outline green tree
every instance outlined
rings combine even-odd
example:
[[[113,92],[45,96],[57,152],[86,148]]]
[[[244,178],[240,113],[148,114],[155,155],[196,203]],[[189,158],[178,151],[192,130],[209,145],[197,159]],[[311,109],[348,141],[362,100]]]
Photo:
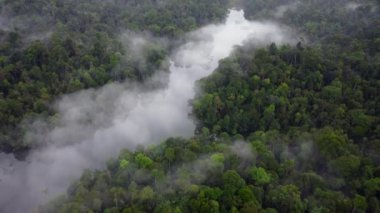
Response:
[[[294,185],[283,185],[285,186],[280,186],[270,190],[267,195],[268,203],[279,211],[284,212],[302,212],[305,210],[303,202],[301,199],[300,193],[298,187]]]
[[[149,157],[142,153],[140,153],[136,155],[135,160],[136,162],[140,168],[151,168],[151,167],[153,164],[153,162]]]
[[[260,167],[254,167],[250,169],[250,175],[253,180],[254,180],[255,184],[260,185],[264,185],[270,183],[271,179],[270,175],[268,174],[264,168]]]
[[[124,203],[124,197],[126,193],[125,189],[120,187],[114,187],[110,189],[110,193],[111,193],[113,197],[113,201],[115,205],[116,209],[117,208],[121,207],[118,205],[123,205]]]

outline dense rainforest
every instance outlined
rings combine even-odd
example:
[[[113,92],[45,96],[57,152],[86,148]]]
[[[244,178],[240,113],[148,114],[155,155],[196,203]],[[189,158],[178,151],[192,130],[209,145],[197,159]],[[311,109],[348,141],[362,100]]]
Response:
[[[23,141],[24,129],[20,123],[29,117],[39,114],[55,115],[49,105],[53,100],[61,95],[87,88],[99,87],[111,81],[122,81],[126,79],[134,81],[142,81],[152,75],[155,70],[166,69],[164,62],[170,47],[161,42],[150,41],[143,45],[141,52],[142,56],[133,55],[136,50],[122,42],[123,30],[148,31],[152,36],[176,38],[186,32],[213,21],[221,20],[225,16],[228,5],[226,1],[202,1],[198,0],[182,1],[173,0],[159,1],[150,0],[146,1],[123,0],[107,1],[94,0],[70,1],[65,0],[51,1],[46,0],[32,1],[23,0],[9,1],[0,1],[1,14],[0,19],[0,119],[0,151],[23,153],[35,145]],[[136,57],[147,58],[143,64]]]
[[[211,1],[191,0],[182,1],[168,0],[60,1],[18,1],[0,1],[2,14],[15,27],[5,26],[0,34],[0,150],[14,153],[35,148],[30,144],[24,144],[22,121],[37,114],[55,115],[49,104],[60,95],[88,88],[99,87],[109,82],[127,80],[144,82],[158,69],[167,69],[165,59],[172,49],[161,42],[150,42],[143,48],[147,63],[142,65],[133,59],[133,50],[120,42],[120,34],[127,29],[138,31],[149,31],[152,35],[176,40],[185,33],[205,24],[223,20],[230,4],[243,9],[248,20],[269,20],[284,24],[297,31],[300,38],[297,46],[273,44],[258,48],[249,44],[237,47],[229,57],[222,60],[213,74],[197,82],[199,89],[195,98],[191,100],[192,116],[197,126],[194,138],[170,138],[157,145],[121,150],[119,156],[109,160],[103,170],[86,170],[80,179],[74,182],[65,194],[38,208],[36,212],[174,212],[268,212],[380,212],[380,14],[378,1],[270,0]],[[33,28],[36,23],[44,29]]]

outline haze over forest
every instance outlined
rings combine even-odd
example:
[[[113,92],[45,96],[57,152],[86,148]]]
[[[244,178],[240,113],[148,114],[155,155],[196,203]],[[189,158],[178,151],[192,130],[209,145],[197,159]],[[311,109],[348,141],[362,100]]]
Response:
[[[380,206],[380,21],[379,2],[375,0],[269,0],[159,0],[106,0],[36,0],[0,0],[0,213],[29,212],[255,212],[380,212]]]

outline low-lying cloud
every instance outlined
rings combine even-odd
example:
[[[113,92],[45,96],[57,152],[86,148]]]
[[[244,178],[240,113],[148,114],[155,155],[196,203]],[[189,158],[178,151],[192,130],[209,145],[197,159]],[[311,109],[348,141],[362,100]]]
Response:
[[[286,12],[291,11],[295,11],[297,8],[301,3],[301,2],[297,0],[297,1],[292,2],[288,4],[278,6],[273,13],[273,16],[276,18],[283,18]]]
[[[144,145],[157,143],[169,137],[189,137],[193,135],[195,128],[193,121],[189,116],[191,109],[188,101],[195,96],[194,82],[208,75],[217,67],[219,60],[227,56],[232,52],[235,45],[241,45],[248,41],[253,43],[257,46],[265,46],[271,42],[282,43],[294,42],[291,34],[285,27],[269,22],[250,22],[244,19],[243,12],[232,10],[224,24],[209,25],[187,35],[187,42],[175,50],[170,58],[170,71],[169,82],[165,88],[150,90],[142,85],[127,83],[113,83],[98,89],[91,89],[64,96],[57,101],[54,106],[59,114],[53,122],[42,119],[35,120],[26,136],[26,141],[37,141],[46,145],[42,148],[32,151],[25,161],[17,161],[10,155],[0,154],[0,208],[5,212],[28,212],[38,205],[65,191],[71,182],[80,176],[84,169],[92,169],[103,168],[107,159],[116,156],[123,147],[133,149],[138,145]]]

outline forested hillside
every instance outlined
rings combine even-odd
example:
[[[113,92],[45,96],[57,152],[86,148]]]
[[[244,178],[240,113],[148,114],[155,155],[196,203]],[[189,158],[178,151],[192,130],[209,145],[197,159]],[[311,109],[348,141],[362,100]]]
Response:
[[[249,0],[239,0],[241,7],[245,9],[246,16],[250,19],[269,19],[279,21],[293,27],[306,35],[307,39],[310,43],[326,42],[333,43],[327,39],[338,35],[343,36],[362,36],[365,34],[378,33],[379,29],[378,1],[374,0],[338,0],[334,1],[324,0],[270,0],[266,1],[260,0],[255,1]]]
[[[64,0],[52,1],[46,0],[30,1],[24,0],[0,1],[1,14],[0,20],[0,151],[19,153],[23,151],[27,151],[35,145],[23,142],[23,135],[25,130],[20,124],[23,120],[36,114],[55,115],[50,107],[51,101],[63,94],[69,93],[83,89],[98,87],[112,81],[121,81],[128,79],[135,81],[143,81],[159,69],[168,69],[161,66],[168,52],[170,47],[162,43],[151,41],[144,45],[141,57],[146,59],[143,65],[133,57],[136,50],[128,47],[121,37],[126,30],[145,31],[155,36],[163,36],[174,39],[186,32],[216,20],[220,20],[225,16],[228,5],[226,1],[207,1],[193,0],[179,1],[175,0],[155,1],[151,0],[145,1],[113,0],[109,1],[91,0],[71,1]]]
[[[234,135],[239,134],[247,136],[256,131],[278,130],[282,132],[295,131],[302,131],[329,126],[335,129],[341,130],[360,146],[372,146],[378,143],[379,133],[379,98],[378,93],[379,65],[378,56],[371,54],[369,46],[373,41],[361,43],[359,47],[355,45],[357,40],[345,40],[343,47],[338,44],[343,41],[337,39],[337,44],[323,45],[319,47],[304,47],[300,44],[296,47],[283,46],[278,47],[274,44],[267,48],[254,51],[239,49],[229,58],[221,62],[220,66],[214,74],[200,82],[203,94],[194,101],[194,112],[199,121],[199,128],[205,127],[215,134],[225,133]]]
[[[22,121],[37,114],[56,115],[49,104],[61,95],[89,88],[96,88],[114,81],[145,82],[158,70],[169,70],[167,59],[186,33],[209,23],[221,23],[231,5],[243,9],[248,20],[259,20],[264,24],[275,23],[286,28],[297,41],[295,45],[270,43],[265,46],[249,41],[235,48],[230,56],[220,61],[216,70],[209,76],[198,81],[195,87],[196,95],[189,103],[196,128],[194,136],[186,139],[173,137],[159,143],[139,144],[136,149],[123,149],[118,156],[108,160],[102,169],[84,171],[80,179],[74,181],[64,194],[35,208],[35,212],[76,212],[137,213],[141,212],[172,213],[198,212],[229,213],[277,213],[380,212],[380,1],[370,0],[303,0],[238,0],[234,1],[220,0],[166,0],[52,1],[6,1],[0,1],[1,8],[0,79],[0,150],[15,153],[35,148],[33,144],[24,144]],[[143,31],[153,38],[143,46],[143,64],[134,59],[134,49],[123,41],[122,36],[134,37],[125,30]],[[193,60],[202,60],[203,55],[191,55]],[[183,72],[188,65],[184,62],[178,69]],[[167,111],[168,119],[178,115]],[[149,127],[167,124],[154,122]],[[144,137],[141,132],[135,132],[137,138]],[[49,197],[49,188],[42,191]],[[102,153],[89,148],[88,152]],[[160,114],[160,106],[153,105]],[[196,44],[190,39],[189,47]],[[102,137],[105,144],[110,138]],[[41,29],[33,27],[37,22]],[[165,42],[156,38],[165,38]]]
[[[134,152],[127,150],[122,151],[118,159],[109,160],[107,169],[103,171],[85,171],[81,178],[68,189],[67,197],[63,196],[55,200],[41,209],[42,212],[167,212],[305,212],[379,212],[378,196],[380,180],[378,168],[374,168],[370,159],[363,156],[342,132],[327,127],[322,129],[284,134],[274,131],[256,131],[244,140],[251,142],[243,142],[241,136],[230,137],[225,135],[216,138],[205,130],[198,136],[189,140],[177,139],[170,139],[157,146]]]

